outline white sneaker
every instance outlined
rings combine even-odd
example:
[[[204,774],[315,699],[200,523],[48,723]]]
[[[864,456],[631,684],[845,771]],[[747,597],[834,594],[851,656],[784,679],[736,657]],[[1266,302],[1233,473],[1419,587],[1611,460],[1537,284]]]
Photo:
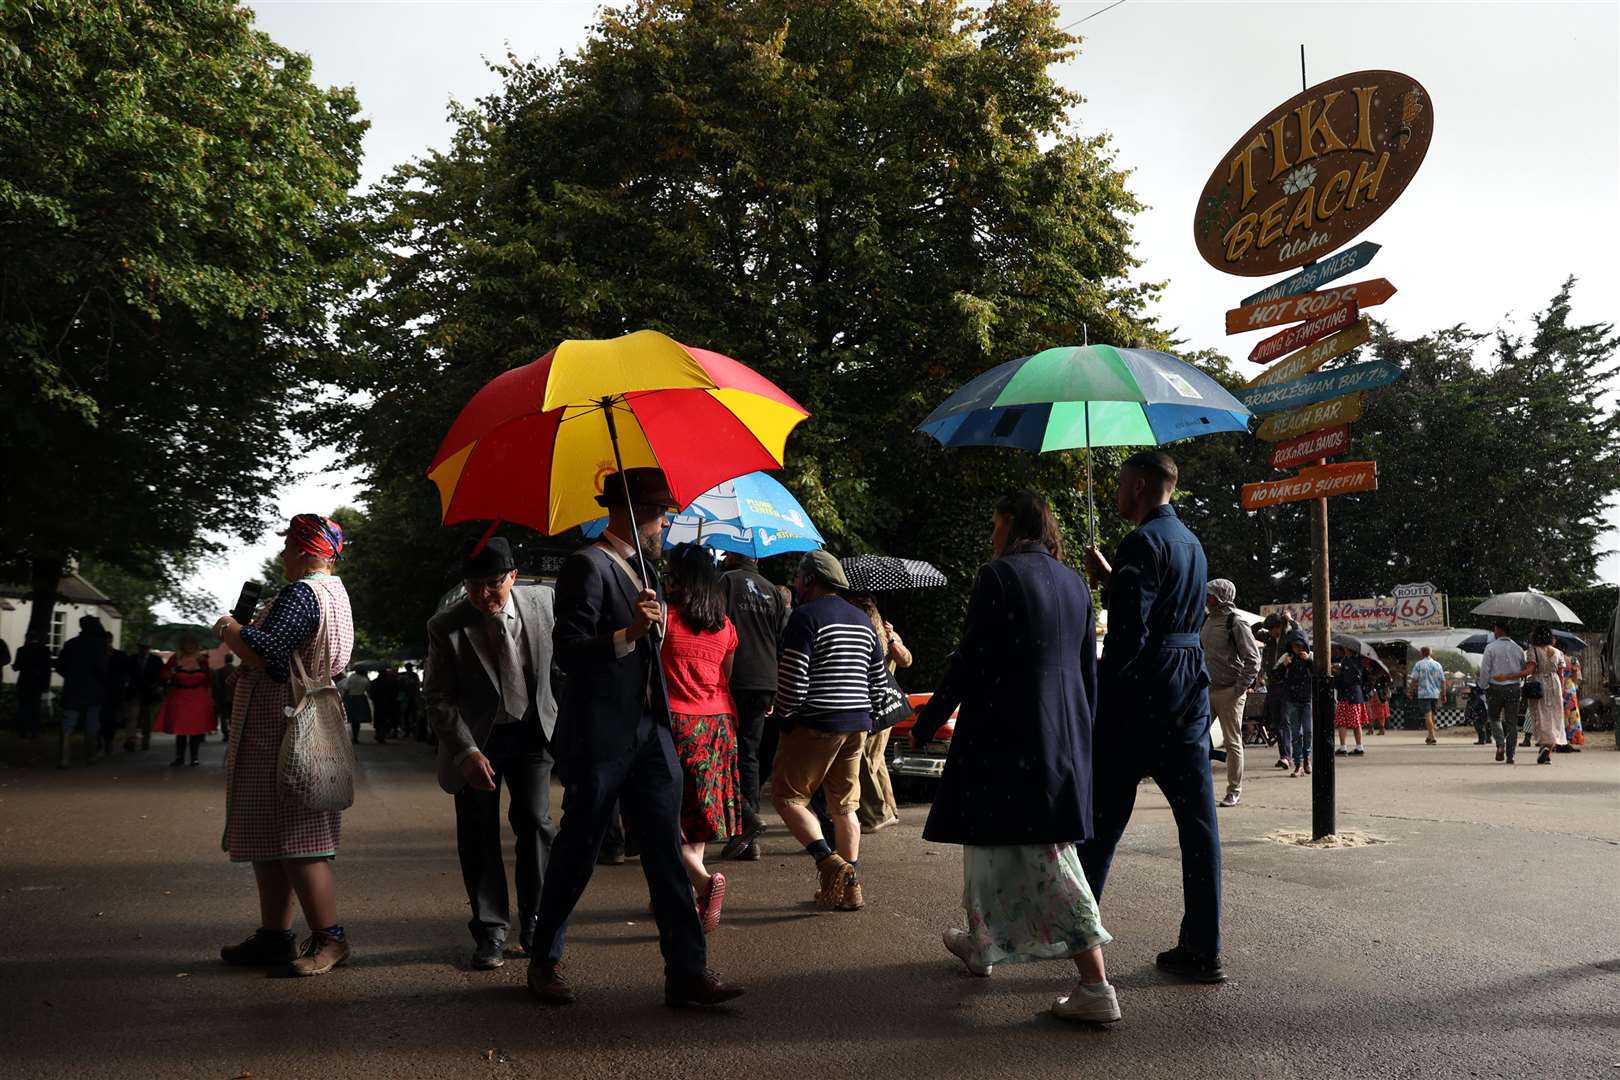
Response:
[[[1075,1022],[1101,1024],[1118,1022],[1122,1016],[1115,990],[1111,984],[1104,984],[1100,991],[1088,990],[1078,981],[1070,994],[1057,999],[1050,1010],[1056,1017]]]
[[[944,931],[942,937],[945,947],[962,961],[970,973],[979,977],[989,977],[993,970],[993,965],[983,963],[978,959],[970,937],[965,930],[950,928]]]
[[[1224,807],[1231,807],[1239,805],[1240,801],[1240,794],[1228,792],[1217,804]]]

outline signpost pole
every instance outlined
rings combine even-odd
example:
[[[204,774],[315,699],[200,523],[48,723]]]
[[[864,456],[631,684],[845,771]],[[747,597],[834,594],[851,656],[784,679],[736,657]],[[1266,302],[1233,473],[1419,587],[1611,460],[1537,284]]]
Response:
[[[1336,791],[1333,748],[1334,728],[1334,704],[1331,673],[1330,563],[1327,498],[1313,499],[1311,513],[1313,633],[1316,681],[1313,703],[1313,735],[1315,766],[1312,775],[1312,836],[1318,839],[1336,832]],[[1305,45],[1300,43],[1300,62],[1302,90],[1308,89],[1305,59]],[[1322,458],[1316,464],[1325,465],[1328,459]]]

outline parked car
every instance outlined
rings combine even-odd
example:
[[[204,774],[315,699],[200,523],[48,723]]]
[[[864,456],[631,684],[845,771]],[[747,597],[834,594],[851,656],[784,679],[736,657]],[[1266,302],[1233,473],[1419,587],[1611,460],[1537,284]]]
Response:
[[[932,740],[919,749],[912,749],[910,742],[911,732],[915,725],[917,712],[932,698],[932,693],[910,694],[908,699],[913,711],[909,717],[898,722],[893,728],[887,750],[888,766],[892,781],[903,791],[908,788],[915,792],[927,789],[930,796],[932,786],[942,775],[957,716],[955,712],[939,729]]]

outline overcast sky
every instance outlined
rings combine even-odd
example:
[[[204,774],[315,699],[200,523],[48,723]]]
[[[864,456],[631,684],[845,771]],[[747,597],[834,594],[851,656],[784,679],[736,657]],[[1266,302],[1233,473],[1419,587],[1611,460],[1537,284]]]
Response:
[[[1310,83],[1361,69],[1386,68],[1408,73],[1424,84],[1433,100],[1434,136],[1426,161],[1400,201],[1359,238],[1383,245],[1367,276],[1388,277],[1400,292],[1373,315],[1412,335],[1459,322],[1481,329],[1522,326],[1570,274],[1579,277],[1574,314],[1579,320],[1620,322],[1620,97],[1620,6],[1613,3],[1160,3],[1132,0],[1106,11],[1108,0],[1062,4],[1066,24],[1102,12],[1074,29],[1086,40],[1056,76],[1087,99],[1076,115],[1082,131],[1111,133],[1121,165],[1134,171],[1130,186],[1150,208],[1135,222],[1143,278],[1168,282],[1158,313],[1192,348],[1215,347],[1243,356],[1258,336],[1225,337],[1223,312],[1270,279],[1230,277],[1206,265],[1195,250],[1191,226],[1194,202],[1215,165],[1239,135],[1271,108],[1300,90],[1298,46],[1304,43]],[[411,157],[448,142],[447,102],[473,100],[498,84],[483,62],[512,53],[548,59],[579,48],[600,5],[562,0],[534,2],[258,0],[258,25],[284,44],[311,55],[318,82],[354,86],[370,122],[363,177],[368,184]],[[280,501],[283,517],[304,509],[326,512],[352,497],[354,477],[329,471],[330,457],[314,456]],[[269,539],[209,565],[203,584],[228,609],[240,585],[280,543]],[[1610,553],[1602,567],[1606,580],[1620,579],[1620,553]],[[1620,509],[1610,508],[1609,521],[1620,529]],[[1608,547],[1620,547],[1620,532],[1610,531]]]

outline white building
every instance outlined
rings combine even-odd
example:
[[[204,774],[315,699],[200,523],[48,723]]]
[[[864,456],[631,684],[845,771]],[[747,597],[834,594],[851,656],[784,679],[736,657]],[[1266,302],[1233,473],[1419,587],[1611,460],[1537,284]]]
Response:
[[[111,634],[113,647],[120,647],[122,615],[110,598],[74,571],[60,579],[47,642],[54,657],[66,640],[78,634],[80,618],[88,614],[99,618],[105,630]],[[32,611],[32,586],[5,583],[0,585],[0,638],[8,647],[13,659],[24,642]],[[17,673],[8,662],[0,676],[7,685],[16,683]],[[62,679],[53,673],[51,686],[59,688]]]

